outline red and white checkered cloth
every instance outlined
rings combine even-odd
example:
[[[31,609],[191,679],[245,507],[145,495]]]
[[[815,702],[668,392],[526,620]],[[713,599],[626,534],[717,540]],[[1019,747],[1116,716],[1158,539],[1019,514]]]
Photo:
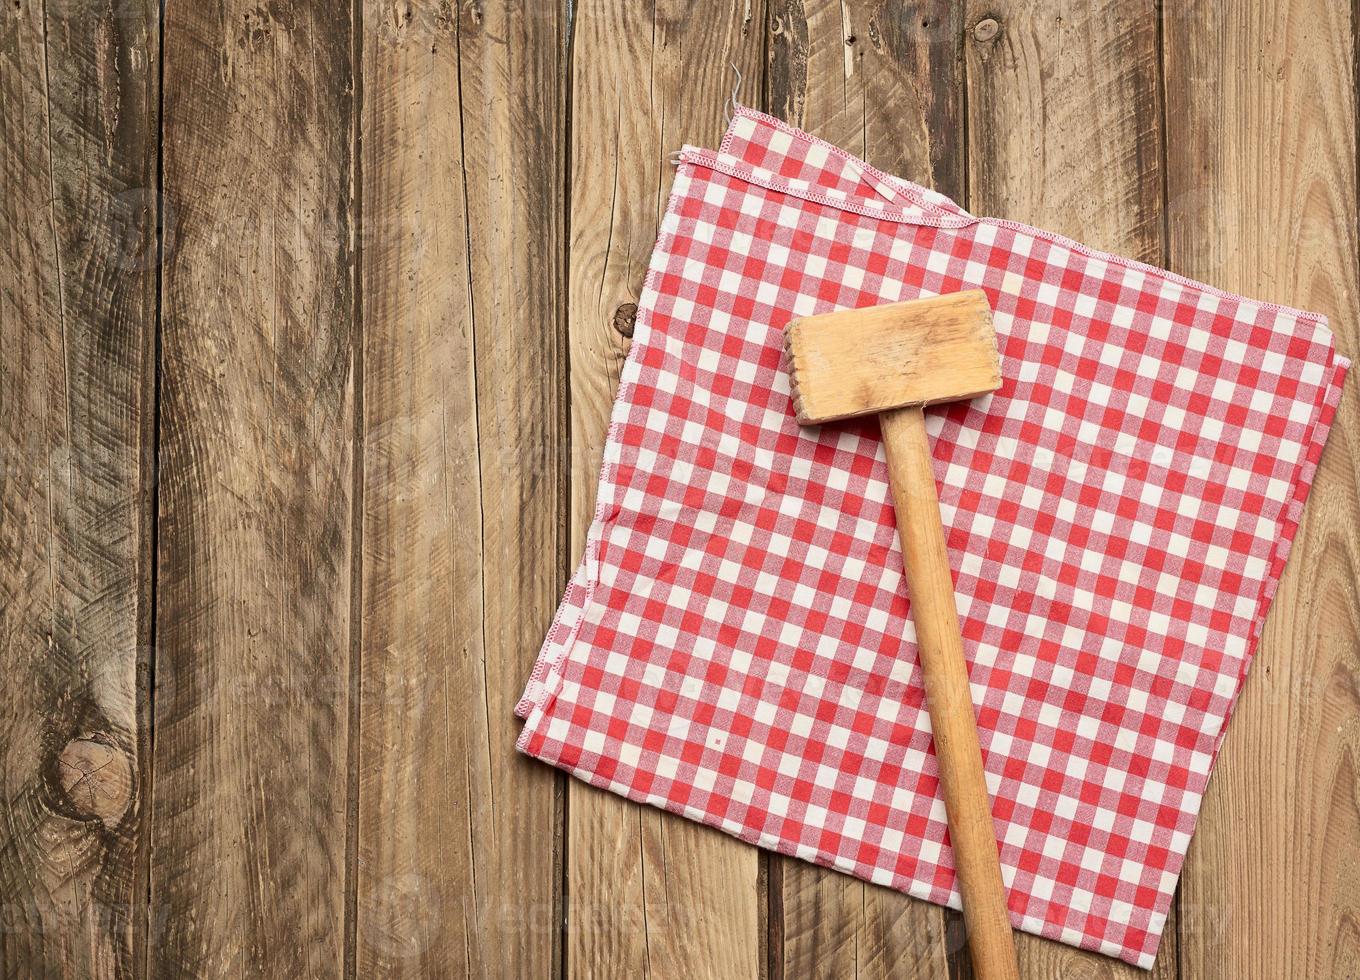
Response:
[[[596,513],[586,547],[517,712],[526,719],[518,747],[597,786],[699,820],[750,841],[939,903],[959,905],[883,456],[874,420],[801,428],[791,410],[781,328],[793,317],[981,287],[994,307],[1005,383],[993,396],[930,411],[928,421],[1003,870],[1015,927],[1148,966],[1152,963],[1207,780],[1287,554],[1347,370],[1322,316],[1245,299],[1015,223],[971,216],[943,196],[877,171],[840,150],[755,111],[740,109],[718,153],[686,147],[652,261],[611,422]]]

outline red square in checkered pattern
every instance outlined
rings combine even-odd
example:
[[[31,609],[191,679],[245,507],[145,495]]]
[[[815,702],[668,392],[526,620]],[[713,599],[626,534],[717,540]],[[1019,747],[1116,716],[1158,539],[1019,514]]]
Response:
[[[592,783],[723,829],[746,840],[944,904],[958,904],[881,443],[873,420],[800,428],[791,411],[781,329],[793,317],[981,287],[994,307],[1005,383],[993,396],[931,411],[928,421],[1010,911],[1017,928],[1151,965],[1208,777],[1288,550],[1348,367],[1320,316],[1241,298],[1014,223],[983,218],[764,115],[740,109],[719,153],[686,147],[653,257],[609,432],[596,515],[585,550],[521,703],[520,749]]]

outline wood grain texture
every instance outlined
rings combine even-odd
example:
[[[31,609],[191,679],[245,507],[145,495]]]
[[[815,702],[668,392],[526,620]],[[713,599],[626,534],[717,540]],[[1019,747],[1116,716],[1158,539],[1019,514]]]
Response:
[[[673,177],[667,157],[686,142],[715,146],[723,131],[723,105],[732,88],[731,61],[739,66],[753,91],[760,71],[765,13],[763,0],[696,4],[681,0],[641,4],[586,0],[575,5],[571,123],[569,327],[570,331],[573,561],[579,560],[594,507],[602,450],[620,370],[632,331],[633,317]],[[763,963],[761,860],[756,850],[718,832],[573,782],[568,801],[566,969],[574,977],[753,977]]]
[[[1360,968],[1360,535],[1357,448],[1360,438],[1360,402],[1350,377],[1254,661],[1211,780],[1182,878],[1182,960],[1186,977],[1283,978],[1354,976]],[[1357,293],[1355,27],[1351,5],[1302,0],[1267,5],[1224,1],[1165,12],[1171,267],[1244,294],[1325,312],[1344,355],[1360,354],[1360,297]]]
[[[1089,4],[989,2],[969,2],[965,31],[969,125],[969,205],[974,212],[1020,220],[1066,234],[1087,244],[1154,264],[1161,262],[1163,245],[1161,107],[1156,6],[1152,0],[1099,0]]]
[[[149,946],[148,972],[156,976],[330,977],[340,974],[344,960],[350,633],[352,439],[354,430],[352,239],[351,219],[353,78],[349,8],[320,2],[268,6],[232,0],[217,5],[171,4],[165,11],[164,190],[176,223],[163,274],[154,783],[150,902],[159,932]]]
[[[513,706],[556,605],[565,558],[564,145],[564,5],[459,5],[371,1],[365,5],[362,236],[364,475],[362,665],[356,959],[358,976],[552,976],[557,965],[560,930],[560,776],[516,754]]]
[[[922,406],[910,405],[882,413],[879,418],[895,508],[922,679],[947,817],[951,848],[973,970],[980,980],[1018,980],[1018,969],[992,811],[979,743],[976,719],[933,468],[933,460]]]
[[[875,0],[771,0],[768,60],[769,104],[771,113],[843,146],[876,166],[954,196],[962,194],[964,179],[963,81],[960,63],[961,9],[951,2],[889,2]],[[770,857],[772,976],[938,977],[947,974],[949,952],[964,945],[958,914],[836,872],[787,858]]]
[[[996,390],[1001,384],[999,358],[990,307],[985,293],[979,289],[865,308],[837,311],[791,320],[784,329],[794,410],[801,423],[808,424],[882,412],[905,405],[919,406],[971,398]]]
[[[0,17],[0,676],[0,977],[111,977],[131,975],[142,941],[140,852],[144,822],[141,788],[146,753],[137,675],[146,664],[149,625],[156,231],[156,132],[158,29],[154,4],[130,1],[116,5],[5,3]]]
[[[1066,234],[1087,244],[1158,265],[1163,257],[1163,170],[1161,146],[1162,111],[1156,9],[1152,0],[1103,0],[1090,4],[969,2],[965,44],[968,83],[970,211],[1019,220]],[[1022,934],[1017,937],[1022,977],[1142,978],[1150,974],[1109,958]],[[1175,910],[1165,929],[1153,977],[1177,976]]]
[[[769,112],[841,146],[879,168],[951,195],[958,191],[964,170],[962,78],[958,63],[961,22],[959,5],[943,0],[770,0]]]

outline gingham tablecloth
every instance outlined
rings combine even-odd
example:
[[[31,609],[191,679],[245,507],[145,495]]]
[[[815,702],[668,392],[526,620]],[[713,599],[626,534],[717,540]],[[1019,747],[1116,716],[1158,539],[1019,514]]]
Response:
[[[994,308],[1005,383],[995,395],[927,413],[1003,871],[1015,927],[1148,966],[1152,963],[1209,775],[1289,549],[1347,369],[1322,316],[1242,298],[1015,223],[971,216],[949,201],[761,114],[741,108],[718,152],[685,148],[651,264],[609,431],[595,523],[517,713],[526,718],[518,747],[593,784],[722,829],[743,839],[956,908],[958,900],[881,445],[874,420],[800,428],[791,409],[781,330],[792,317],[982,287]]]

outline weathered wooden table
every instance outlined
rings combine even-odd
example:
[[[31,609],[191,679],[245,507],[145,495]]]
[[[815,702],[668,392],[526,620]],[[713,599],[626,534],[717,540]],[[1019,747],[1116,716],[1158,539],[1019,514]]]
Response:
[[[1033,222],[1237,291],[1328,312],[1344,353],[1360,354],[1355,13],[1336,0],[1003,0],[915,3],[880,0],[167,0],[6,0],[0,17],[0,975],[27,976],[947,977],[969,974],[958,916],[605,796],[515,755],[512,708],[582,541],[614,386],[672,171],[665,158],[684,141],[715,145],[735,62],[747,79],[742,98],[983,211]],[[1360,399],[1348,392],[1204,809],[1155,977],[1348,977],[1360,974]],[[1137,970],[1022,936],[1025,977],[1134,977]]]

